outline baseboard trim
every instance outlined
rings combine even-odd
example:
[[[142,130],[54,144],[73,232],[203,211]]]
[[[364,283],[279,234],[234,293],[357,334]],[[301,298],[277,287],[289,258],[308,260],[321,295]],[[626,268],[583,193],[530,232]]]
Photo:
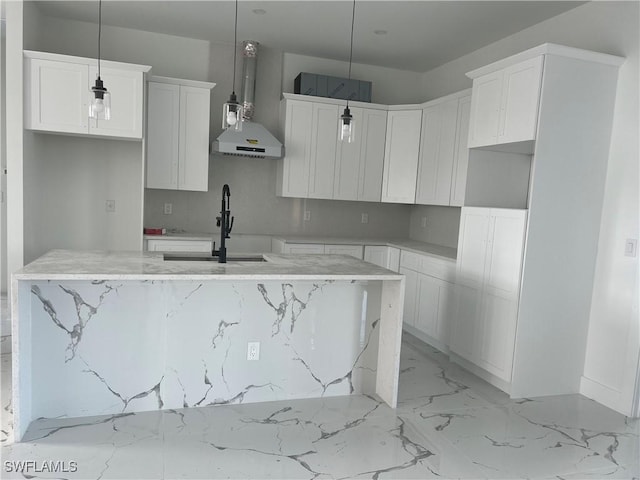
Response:
[[[610,408],[622,414],[630,417],[633,415],[631,410],[630,405],[624,405],[622,392],[619,391],[582,375],[580,383],[580,394]]]

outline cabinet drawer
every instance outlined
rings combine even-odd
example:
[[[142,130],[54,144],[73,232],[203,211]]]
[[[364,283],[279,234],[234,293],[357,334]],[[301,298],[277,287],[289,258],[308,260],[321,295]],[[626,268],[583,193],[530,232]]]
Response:
[[[417,272],[450,282],[454,282],[456,262],[446,260],[426,254],[420,254],[403,250],[402,249],[400,262],[400,266]]]
[[[194,252],[211,253],[212,249],[212,241],[200,240],[170,240],[152,239],[147,241],[147,251],[166,252]]]
[[[402,250],[400,257],[400,266],[404,268],[410,269],[416,271],[420,271],[421,261],[421,255],[408,251]]]
[[[348,255],[352,256],[361,260],[363,259],[363,245],[325,245],[324,252],[326,254],[339,254]]]
[[[419,272],[449,282],[454,282],[455,276],[456,265],[454,261],[449,261],[429,256],[422,256],[422,262]]]

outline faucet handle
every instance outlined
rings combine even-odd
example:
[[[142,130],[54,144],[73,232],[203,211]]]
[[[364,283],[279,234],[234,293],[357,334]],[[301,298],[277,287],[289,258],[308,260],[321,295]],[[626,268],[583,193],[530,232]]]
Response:
[[[233,227],[234,219],[234,218],[232,215],[230,223],[227,229],[227,238],[229,238],[228,234],[230,233]]]

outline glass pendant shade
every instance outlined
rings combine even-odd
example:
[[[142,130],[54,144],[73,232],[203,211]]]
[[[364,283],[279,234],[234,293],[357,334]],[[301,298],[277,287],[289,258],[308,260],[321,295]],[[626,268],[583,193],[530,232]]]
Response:
[[[345,142],[352,143],[354,139],[354,121],[353,117],[350,112],[350,110],[347,106],[340,118],[340,140]]]
[[[110,94],[104,86],[100,77],[98,76],[94,85],[91,89],[91,100],[89,106],[89,117],[98,120],[109,120],[111,117],[111,107]]]
[[[232,129],[236,131],[242,131],[242,107],[237,101],[236,95],[232,94],[228,102],[223,105],[222,129]]]

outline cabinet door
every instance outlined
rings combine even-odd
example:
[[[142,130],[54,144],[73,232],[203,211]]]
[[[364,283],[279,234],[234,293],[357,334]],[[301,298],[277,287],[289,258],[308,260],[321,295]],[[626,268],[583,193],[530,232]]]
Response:
[[[392,111],[388,112],[384,163],[382,201],[386,202],[411,204],[415,202],[416,181],[420,144],[422,110],[409,110],[407,111]]]
[[[448,345],[449,341],[449,331],[454,319],[454,286],[452,284],[428,275],[418,274],[418,295],[417,306],[416,327],[443,345]]]
[[[333,189],[337,142],[339,110],[338,105],[318,104],[313,104],[313,118],[311,134],[310,166],[309,175],[309,198],[331,199],[333,195]]]
[[[399,273],[405,275],[405,294],[403,314],[403,324],[409,325],[415,328],[416,318],[416,305],[418,281],[418,273],[412,270],[409,270],[401,267]]]
[[[384,246],[364,246],[364,261],[371,263],[384,268],[387,268],[388,247]]]
[[[493,145],[498,143],[498,132],[500,120],[501,103],[503,86],[504,72],[501,70],[473,79],[469,134],[469,147],[476,147],[480,146]]]
[[[91,120],[89,124],[89,133],[98,135],[138,139],[142,139],[143,99],[143,72],[124,70],[102,67],[101,72],[101,77],[107,90],[111,93],[111,118],[107,120]],[[89,83],[93,84],[97,75],[97,68],[92,66],[89,70]]]
[[[543,61],[543,55],[509,67],[504,70],[504,82],[503,89],[500,126],[497,143],[507,143],[530,140],[535,140],[542,77]]]
[[[363,259],[363,247],[360,245],[324,245],[324,254],[335,254],[348,255],[352,256],[361,260]]]
[[[146,157],[146,188],[178,189],[178,159],[179,137],[180,107],[180,86],[172,84],[149,82],[148,87],[148,105],[147,128]]]
[[[87,65],[36,59],[27,59],[26,63],[29,74],[29,80],[26,93],[27,97],[27,108],[24,127],[35,130],[85,134],[88,133],[89,78]]]
[[[359,169],[358,200],[380,202],[381,200],[385,145],[387,122],[387,112],[378,110],[368,109],[363,109],[362,118],[362,139],[360,151]]]
[[[466,96],[459,99],[456,132],[456,146],[452,174],[450,205],[462,207],[464,204],[469,156],[468,144],[471,96]]]
[[[333,199],[346,200],[358,200],[359,190],[359,176],[361,156],[361,147],[363,140],[363,108],[350,108],[354,121],[354,140],[350,143],[337,140],[336,159],[334,181]]]
[[[454,288],[454,297],[455,301],[454,314],[454,318],[450,335],[450,347],[453,352],[462,357],[477,364],[478,358],[479,343],[475,337],[481,332],[480,317],[480,303],[481,297],[479,289],[460,284],[456,284]]]
[[[489,228],[491,209],[487,208],[463,207],[461,215],[459,239],[458,243],[457,276],[457,282],[480,290],[482,287],[485,271],[487,239]]]
[[[284,253],[291,254],[325,254],[324,244],[286,244],[284,249]]]
[[[458,99],[454,99],[423,109],[420,157],[418,173],[416,199],[415,203],[420,204],[443,205],[449,206],[452,175],[452,171],[456,142],[456,121],[458,110]]]
[[[386,268],[395,272],[399,272],[400,262],[400,249],[393,247],[387,247],[388,251],[388,256]]]
[[[180,86],[180,117],[179,140],[178,173],[178,190],[208,191],[209,137],[210,89],[196,87]]]
[[[286,104],[285,135],[285,155],[282,166],[283,170],[281,196],[305,198],[309,195],[309,174],[313,107],[311,102],[287,100]]]
[[[430,336],[436,338],[438,326],[438,306],[440,290],[439,288],[441,281],[429,275],[417,274],[417,310],[415,326],[417,329]]]
[[[523,254],[527,212],[523,210],[499,209],[492,209],[488,235],[485,274],[485,290],[490,293],[517,301],[520,289],[520,282]]]
[[[517,301],[485,292],[482,301],[482,311],[480,315],[481,330],[478,336],[478,356],[475,362],[484,369],[510,383],[511,378],[517,319]]]

